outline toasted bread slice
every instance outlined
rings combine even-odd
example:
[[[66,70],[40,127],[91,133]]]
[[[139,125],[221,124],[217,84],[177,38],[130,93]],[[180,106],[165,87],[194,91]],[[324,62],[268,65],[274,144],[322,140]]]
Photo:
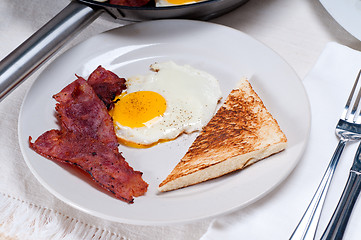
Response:
[[[242,79],[237,88],[232,90],[225,102],[195,140],[185,155],[163,182],[159,186],[159,191],[168,191],[177,189],[209,180],[246,167],[273,154],[281,151],[287,147],[287,138],[280,128],[277,122],[268,111],[259,97],[252,88],[250,84],[246,79]]]

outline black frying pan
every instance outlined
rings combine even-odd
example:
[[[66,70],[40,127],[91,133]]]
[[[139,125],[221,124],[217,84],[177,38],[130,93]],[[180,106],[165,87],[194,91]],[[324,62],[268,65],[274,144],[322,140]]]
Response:
[[[246,2],[248,0],[210,0],[193,4],[168,7],[156,7],[152,6],[138,7],[128,7],[99,2],[92,0],[73,0],[62,11],[11,53],[0,62],[0,100],[1,100],[40,66],[73,36],[92,22],[103,13],[106,12],[116,19],[139,21],[170,18],[181,18],[207,20],[219,16],[232,10]]]

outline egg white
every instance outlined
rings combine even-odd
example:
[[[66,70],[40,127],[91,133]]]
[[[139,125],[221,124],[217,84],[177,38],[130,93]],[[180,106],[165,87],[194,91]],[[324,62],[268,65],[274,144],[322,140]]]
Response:
[[[188,65],[182,66],[178,65],[171,61],[168,62],[151,64],[152,72],[146,75],[140,75],[129,78],[126,82],[127,88],[127,94],[138,91],[153,91],[158,93],[164,97],[167,103],[166,110],[162,116],[159,116],[148,122],[145,127],[134,128],[123,126],[117,122],[114,122],[116,134],[119,138],[128,142],[144,145],[150,145],[156,143],[160,140],[165,140],[174,139],[182,133],[190,133],[201,130],[209,121],[216,111],[217,104],[221,97],[221,92],[219,84],[215,77],[204,71],[198,70]]]

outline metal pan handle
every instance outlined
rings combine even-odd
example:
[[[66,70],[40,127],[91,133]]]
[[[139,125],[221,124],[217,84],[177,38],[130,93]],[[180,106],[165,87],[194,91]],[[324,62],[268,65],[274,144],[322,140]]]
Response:
[[[84,4],[82,4],[76,1],[71,1],[63,10],[29,38],[0,62],[0,101],[17,86],[37,69],[70,39],[96,19],[104,10],[100,9],[95,9]]]

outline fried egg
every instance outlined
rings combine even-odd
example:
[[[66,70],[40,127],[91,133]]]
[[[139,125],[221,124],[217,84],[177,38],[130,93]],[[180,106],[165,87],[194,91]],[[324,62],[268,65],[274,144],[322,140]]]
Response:
[[[190,133],[201,130],[210,120],[216,111],[217,104],[221,97],[221,92],[219,84],[216,78],[210,74],[204,71],[198,70],[188,65],[181,66],[171,61],[167,62],[151,64],[151,72],[146,75],[140,75],[129,78],[126,82],[127,87],[127,91],[116,98],[116,102],[114,108],[109,112],[113,119],[116,134],[121,143],[131,146],[151,146],[164,140],[171,140],[176,138],[183,133]]]
[[[180,5],[191,4],[204,1],[205,0],[155,0],[156,7],[174,6]]]

